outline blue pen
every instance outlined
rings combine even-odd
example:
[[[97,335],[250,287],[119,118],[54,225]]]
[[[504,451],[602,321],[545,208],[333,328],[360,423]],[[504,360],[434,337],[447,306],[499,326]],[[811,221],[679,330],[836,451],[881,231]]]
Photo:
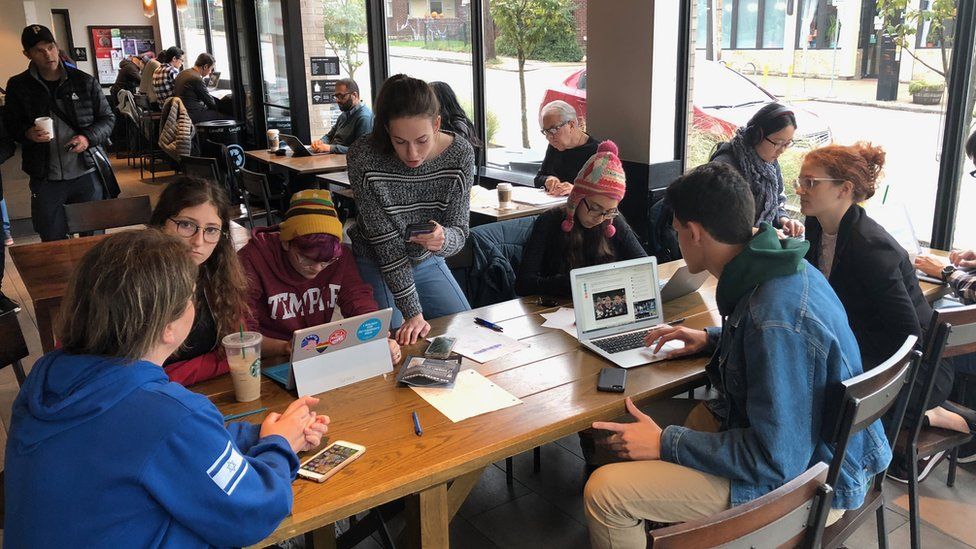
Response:
[[[418,437],[423,435],[423,431],[420,424],[418,415],[416,411],[412,411],[412,415],[414,426],[415,433]]]
[[[503,328],[497,324],[491,322],[481,318],[476,317],[473,321],[477,324],[493,330],[497,332],[503,332]]]
[[[224,423],[232,420],[238,419],[263,412],[267,411],[267,407],[262,407],[257,409],[246,412],[239,413],[235,414],[230,414],[223,417]]]

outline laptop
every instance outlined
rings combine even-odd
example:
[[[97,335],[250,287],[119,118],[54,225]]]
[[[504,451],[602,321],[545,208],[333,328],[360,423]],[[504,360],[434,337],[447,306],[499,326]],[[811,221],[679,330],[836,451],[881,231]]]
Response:
[[[663,323],[663,311],[656,257],[646,257],[571,270],[570,278],[578,336],[581,345],[620,367],[629,368],[666,359],[669,352],[683,347],[683,342],[669,341],[657,355],[643,343],[643,336],[653,328]]]
[[[382,310],[295,331],[292,338],[292,353],[289,362],[262,369],[264,375],[282,384],[289,390],[297,390],[298,396],[313,395],[393,371],[393,365],[387,340],[392,312],[391,307]]]
[[[330,154],[325,152],[320,153],[312,151],[309,147],[305,145],[296,137],[292,135],[281,133],[280,137],[288,146],[293,152],[293,157],[302,157],[319,155]]]
[[[882,204],[871,208],[868,214],[878,223],[906,250],[912,263],[917,256],[922,255],[924,251],[921,246],[907,209],[903,204],[892,204],[886,205]],[[941,278],[931,277],[916,268],[916,275],[919,280],[937,285],[945,285]]]
[[[687,266],[682,266],[668,279],[660,282],[661,290],[661,299],[663,303],[666,303],[696,291],[702,286],[709,276],[709,272],[704,270],[696,274],[691,274]]]

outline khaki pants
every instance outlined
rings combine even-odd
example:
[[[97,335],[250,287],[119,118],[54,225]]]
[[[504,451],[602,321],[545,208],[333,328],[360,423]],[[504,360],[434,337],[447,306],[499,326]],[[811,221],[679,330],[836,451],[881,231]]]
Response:
[[[666,523],[684,522],[712,515],[730,508],[730,483],[727,479],[668,462],[656,460],[614,463],[599,468],[594,472],[585,486],[584,501],[592,547],[597,549],[644,548],[647,543],[643,520]],[[721,424],[703,403],[691,410],[683,425],[698,431],[717,432]],[[827,523],[831,524],[841,517],[843,511],[831,510]]]

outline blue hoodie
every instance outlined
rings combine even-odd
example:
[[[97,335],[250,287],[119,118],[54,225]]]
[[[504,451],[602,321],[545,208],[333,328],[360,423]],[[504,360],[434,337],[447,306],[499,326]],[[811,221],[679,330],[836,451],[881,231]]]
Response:
[[[77,355],[56,351],[43,356],[35,365],[15,401],[6,452],[4,546],[8,548],[71,547],[178,547],[239,546],[253,544],[268,536],[291,511],[292,485],[299,461],[285,439],[276,435],[259,438],[259,426],[237,422],[225,428],[221,414],[207,398],[168,381],[162,367],[146,361],[127,362],[104,357]]]

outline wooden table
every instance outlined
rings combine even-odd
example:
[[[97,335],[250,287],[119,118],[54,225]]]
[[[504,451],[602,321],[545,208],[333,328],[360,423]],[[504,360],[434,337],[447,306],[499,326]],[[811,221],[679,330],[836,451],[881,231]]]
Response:
[[[523,401],[520,405],[453,423],[408,388],[396,386],[394,373],[367,380],[322,394],[315,411],[331,416],[330,440],[346,440],[367,446],[363,456],[322,485],[298,479],[293,485],[294,511],[260,547],[310,531],[323,536],[328,530],[319,530],[335,521],[408,495],[408,541],[421,541],[424,547],[448,547],[448,525],[487,465],[584,429],[594,421],[611,419],[624,414],[624,397],[630,396],[639,401],[669,397],[703,384],[706,356],[657,363],[629,370],[625,394],[602,393],[596,390],[598,372],[608,364],[600,357],[580,348],[576,339],[563,332],[541,327],[544,319],[536,313],[555,310],[539,306],[534,298],[523,298],[431,321],[433,335],[472,325],[475,315],[503,325],[505,334],[530,344],[529,348],[481,365],[464,358],[463,368],[473,368]],[[261,400],[237,404],[227,375],[192,387],[210,398],[225,415],[265,406],[280,413],[294,397],[269,380],[263,380]],[[685,325],[695,328],[717,325],[712,281],[701,290],[665,305],[666,318],[687,317]],[[416,410],[425,433],[421,437],[415,436],[410,414]],[[669,276],[682,262],[675,262],[661,267],[662,276]],[[421,353],[425,343],[405,348],[405,355]],[[247,418],[256,424],[263,420],[263,414]]]
[[[265,164],[281,167],[300,176],[310,176],[330,172],[347,170],[346,155],[342,154],[320,154],[303,157],[294,157],[290,151],[285,156],[277,156],[263,149],[259,150],[246,151],[245,156]]]

